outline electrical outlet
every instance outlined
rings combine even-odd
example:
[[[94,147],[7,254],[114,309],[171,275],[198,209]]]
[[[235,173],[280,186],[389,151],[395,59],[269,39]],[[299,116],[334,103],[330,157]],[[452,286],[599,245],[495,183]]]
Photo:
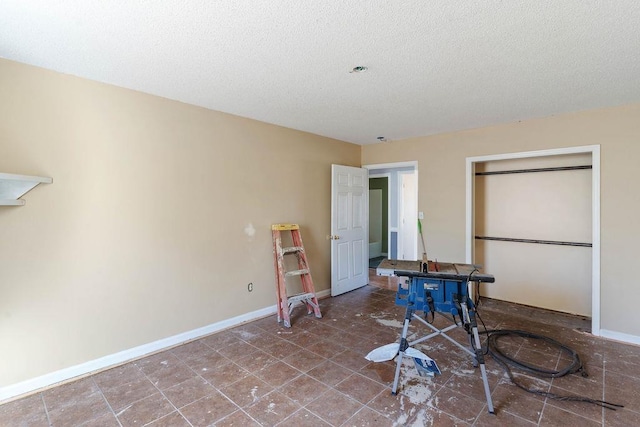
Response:
[[[420,211],[419,213],[418,211],[418,219],[423,220],[424,218],[424,212]]]

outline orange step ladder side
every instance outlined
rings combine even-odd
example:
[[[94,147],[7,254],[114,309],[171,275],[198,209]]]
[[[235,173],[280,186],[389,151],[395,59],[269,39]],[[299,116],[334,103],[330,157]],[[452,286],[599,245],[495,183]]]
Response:
[[[313,311],[317,318],[321,318],[321,314],[316,296],[315,295],[315,289],[308,264],[305,250],[303,249],[297,254],[299,269],[302,270],[308,270],[310,273],[301,275],[302,286],[305,293],[313,293],[313,297],[311,300],[313,304],[306,302],[308,313],[309,315]],[[293,246],[304,248],[300,230],[292,230]]]
[[[274,261],[275,279],[277,299],[277,321],[281,322],[284,318],[282,306],[282,291],[283,283],[285,283],[281,239],[280,230],[273,229],[272,232]]]
[[[278,322],[282,322],[286,328],[291,327],[290,316],[293,306],[297,302],[303,302],[306,306],[308,314],[314,313],[317,318],[322,318],[306,256],[298,224],[274,224],[272,227],[272,233],[274,252],[274,264],[276,280],[277,306],[277,318]],[[287,295],[286,277],[300,276],[303,289],[303,293],[292,296]],[[288,254],[295,254],[298,262],[298,270],[286,272],[285,269],[284,256]],[[282,243],[282,231],[290,231],[292,240],[294,247],[283,248]]]

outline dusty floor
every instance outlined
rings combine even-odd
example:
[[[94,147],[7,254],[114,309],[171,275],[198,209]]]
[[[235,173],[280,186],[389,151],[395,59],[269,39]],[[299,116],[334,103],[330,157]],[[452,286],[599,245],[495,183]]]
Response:
[[[418,377],[411,362],[403,363],[398,397],[389,394],[395,366],[393,362],[371,363],[363,358],[371,349],[398,340],[405,309],[394,304],[394,279],[373,277],[370,285],[338,297],[321,300],[322,319],[308,318],[301,307],[294,311],[293,327],[287,330],[278,326],[274,316],[252,322],[146,358],[0,406],[0,425],[5,426],[233,426],[453,426],[640,426],[640,347],[595,338],[584,331],[590,323],[581,318],[484,299],[478,310],[488,329],[520,329],[552,337],[576,350],[585,362],[589,375],[588,379],[578,375],[543,380],[517,375],[520,379],[543,390],[563,395],[574,394],[625,405],[623,409],[612,411],[586,403],[555,400],[527,393],[512,385],[497,362],[489,357],[487,363],[489,382],[496,415],[488,414],[479,371],[472,366],[471,358],[441,337],[436,337],[416,346],[437,361],[443,375],[427,379]],[[568,360],[559,350],[531,340],[517,338],[506,344],[513,355],[550,368],[566,365]],[[415,320],[410,327],[410,338],[424,335],[426,328]],[[460,328],[449,334],[460,342],[467,343],[467,332]],[[449,322],[436,314],[436,324],[443,326]]]

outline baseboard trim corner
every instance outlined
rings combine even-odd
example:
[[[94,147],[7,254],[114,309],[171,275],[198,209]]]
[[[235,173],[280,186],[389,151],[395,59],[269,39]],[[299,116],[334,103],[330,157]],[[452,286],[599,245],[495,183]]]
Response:
[[[618,341],[631,344],[640,345],[640,336],[633,335],[615,331],[612,331],[604,329],[600,329],[600,335],[601,337]]]

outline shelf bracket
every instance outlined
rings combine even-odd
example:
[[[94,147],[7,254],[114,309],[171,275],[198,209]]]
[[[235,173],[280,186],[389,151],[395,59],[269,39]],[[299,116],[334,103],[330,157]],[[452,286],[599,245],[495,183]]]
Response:
[[[0,173],[0,206],[20,206],[25,204],[25,201],[20,199],[21,197],[41,183],[52,183],[52,178],[46,177],[32,176]]]

